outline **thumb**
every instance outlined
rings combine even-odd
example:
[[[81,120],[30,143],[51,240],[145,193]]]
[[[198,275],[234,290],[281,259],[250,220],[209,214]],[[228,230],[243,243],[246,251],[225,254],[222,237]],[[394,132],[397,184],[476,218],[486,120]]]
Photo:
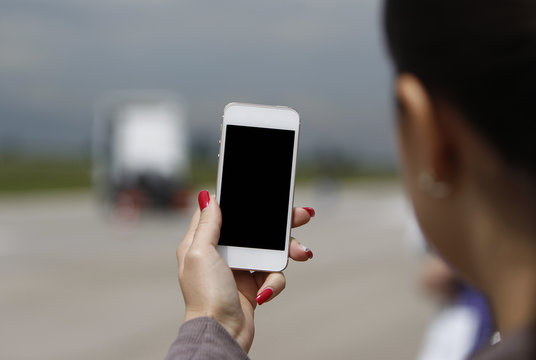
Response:
[[[217,204],[215,196],[210,197],[208,191],[204,190],[199,193],[198,199],[201,211],[199,222],[195,234],[192,246],[199,246],[203,247],[207,245],[215,247],[217,246],[219,239],[222,220],[221,211],[218,204]]]

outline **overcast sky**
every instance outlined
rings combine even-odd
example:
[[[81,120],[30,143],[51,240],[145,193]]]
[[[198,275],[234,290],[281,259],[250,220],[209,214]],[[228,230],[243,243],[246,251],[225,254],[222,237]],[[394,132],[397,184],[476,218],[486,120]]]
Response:
[[[95,101],[108,91],[122,89],[169,89],[181,94],[188,106],[189,119],[194,136],[214,143],[216,148],[222,111],[225,104],[233,101],[293,106],[302,115],[301,153],[307,155],[319,150],[340,150],[364,159],[391,162],[393,158],[390,72],[382,40],[380,21],[381,2],[377,0],[252,0],[209,1],[199,0],[97,0],[85,1],[63,0],[1,0],[0,8],[0,143],[17,144],[26,148],[75,152],[89,143]]]

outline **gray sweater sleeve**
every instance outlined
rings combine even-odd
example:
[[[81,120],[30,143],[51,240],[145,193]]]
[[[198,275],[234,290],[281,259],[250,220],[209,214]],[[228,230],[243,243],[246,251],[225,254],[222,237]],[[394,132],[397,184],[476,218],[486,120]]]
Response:
[[[188,359],[197,360],[224,359],[222,360],[241,359],[248,360],[249,358],[236,341],[232,337],[216,320],[206,317],[201,317],[190,320],[184,323],[179,330],[178,336],[171,346],[165,360],[181,360]]]

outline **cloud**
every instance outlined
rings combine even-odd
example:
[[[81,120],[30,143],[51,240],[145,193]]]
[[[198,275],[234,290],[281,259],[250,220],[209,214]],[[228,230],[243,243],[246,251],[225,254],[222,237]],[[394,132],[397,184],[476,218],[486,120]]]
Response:
[[[176,0],[103,0],[83,1],[61,0],[18,0],[1,2],[0,8],[0,105],[3,125],[0,129],[0,137],[8,131],[24,138],[26,133],[34,133],[30,141],[38,144],[40,135],[44,141],[68,142],[89,137],[94,102],[102,94],[114,89],[131,88],[163,88],[180,92],[189,103],[193,131],[210,128],[217,121],[225,103],[233,100],[290,105],[302,111],[307,124],[302,143],[311,148],[318,144],[343,147],[347,152],[358,151],[392,160],[392,148],[388,131],[390,123],[389,72],[381,42],[378,0],[311,0],[236,1]]]

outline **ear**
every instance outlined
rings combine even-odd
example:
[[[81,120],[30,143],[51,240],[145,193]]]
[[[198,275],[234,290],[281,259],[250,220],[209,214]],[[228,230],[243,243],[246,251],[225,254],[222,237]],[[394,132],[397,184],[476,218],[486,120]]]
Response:
[[[398,76],[396,80],[396,93],[399,110],[399,117],[400,139],[406,160],[416,173],[427,172],[437,180],[450,182],[451,160],[451,154],[449,142],[449,133],[446,128],[439,109],[427,90],[418,78],[411,74],[406,73]]]

